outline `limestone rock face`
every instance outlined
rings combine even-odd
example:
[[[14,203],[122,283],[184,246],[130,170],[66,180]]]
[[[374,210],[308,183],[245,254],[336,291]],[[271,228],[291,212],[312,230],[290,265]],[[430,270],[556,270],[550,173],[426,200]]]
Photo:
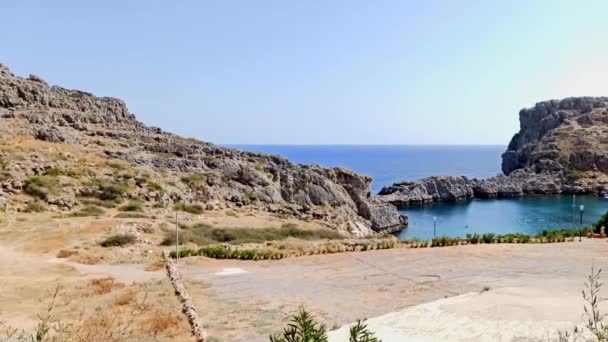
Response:
[[[502,169],[505,174],[485,179],[470,179],[458,176],[447,176],[431,177],[416,181],[399,182],[382,189],[379,194],[380,200],[400,206],[439,201],[453,201],[474,198],[505,198],[522,196],[526,194],[545,194],[576,193],[601,194],[608,192],[608,97],[582,97],[539,102],[532,108],[520,110],[520,131],[514,135],[506,151],[502,156]]]
[[[503,155],[502,170],[507,175],[518,169],[530,169],[537,173],[547,172],[554,173],[599,172],[608,175],[608,97],[580,97],[540,102],[533,107],[521,110],[519,114],[520,122],[520,131],[514,135],[506,151]]]
[[[284,215],[304,219],[321,219],[340,230],[359,236],[401,229],[405,220],[394,207],[376,199],[370,193],[371,178],[340,168],[327,168],[316,165],[298,165],[278,156],[230,149],[192,139],[188,139],[139,123],[122,100],[106,97],[97,97],[89,93],[49,85],[37,75],[24,78],[13,75],[7,67],[0,64],[0,129],[12,134],[31,137],[43,141],[70,145],[89,149],[92,153],[108,159],[119,159],[129,163],[160,170],[169,171],[176,176],[175,183],[160,193],[142,188],[129,195],[144,200],[153,200],[167,204],[173,201],[197,201],[214,208],[217,203],[238,207],[247,205],[262,210],[280,210]],[[33,160],[18,167],[17,174],[41,174],[50,163],[41,168],[40,161]],[[188,186],[180,178],[196,175],[196,187]],[[85,196],[93,190],[82,187],[71,192]],[[75,203],[58,201],[58,205],[69,207]]]
[[[460,176],[435,176],[416,181],[408,181],[396,183],[390,186],[385,187],[378,193],[385,201],[400,206],[406,206],[417,203],[426,203],[440,201],[454,201],[472,198],[474,194],[471,181],[468,178]]]

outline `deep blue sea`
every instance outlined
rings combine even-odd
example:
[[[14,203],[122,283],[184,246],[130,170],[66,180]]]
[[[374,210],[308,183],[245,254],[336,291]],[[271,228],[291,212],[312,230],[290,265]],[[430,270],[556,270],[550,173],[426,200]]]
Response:
[[[401,180],[413,180],[435,175],[461,175],[480,178],[494,176],[501,172],[501,155],[507,146],[431,146],[421,145],[417,146],[407,145],[228,145],[228,147],[258,152],[262,152],[280,155],[295,163],[316,164],[332,167],[344,167],[373,178],[372,191],[376,194],[382,187]]]
[[[375,194],[384,186],[402,180],[413,180],[434,175],[460,175],[481,178],[494,176],[500,172],[501,154],[505,151],[505,146],[422,146],[400,145],[228,145],[233,148],[281,155],[296,163],[317,164],[330,167],[341,166],[373,177],[372,190]],[[486,232],[501,233],[516,232],[535,233],[545,228],[561,228],[575,226],[580,226],[580,205],[584,205],[583,224],[589,224],[597,220],[608,208],[608,200],[592,196],[577,196],[574,211],[571,196],[528,196],[520,199],[476,200],[454,203],[443,203],[413,207],[403,211],[409,218],[409,227],[398,235],[403,238],[415,237],[425,239],[432,238],[435,218],[437,235],[463,236],[467,233],[482,233]]]

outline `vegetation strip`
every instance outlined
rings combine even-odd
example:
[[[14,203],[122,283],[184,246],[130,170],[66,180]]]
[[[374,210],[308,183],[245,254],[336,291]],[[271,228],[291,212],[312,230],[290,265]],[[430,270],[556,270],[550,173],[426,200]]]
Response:
[[[226,245],[210,245],[202,247],[198,249],[183,248],[179,250],[179,258],[194,256],[204,256],[217,259],[265,260],[272,259],[276,260],[291,257],[297,257],[306,255],[327,254],[386,249],[397,248],[399,244],[396,239],[379,239],[377,240],[349,241],[345,241],[338,244],[329,242],[319,245],[313,250],[307,252],[297,251],[282,251],[271,248],[262,247],[256,248],[250,248],[234,247]],[[173,259],[177,255],[175,251],[171,251],[169,255]]]
[[[179,298],[182,305],[182,311],[187,317],[192,329],[192,333],[198,342],[203,342],[207,341],[207,334],[197,314],[197,311],[193,303],[191,298],[187,292],[181,281],[176,267],[169,255],[166,251],[162,251],[162,255],[166,263],[167,274],[171,283],[173,286],[176,294]]]

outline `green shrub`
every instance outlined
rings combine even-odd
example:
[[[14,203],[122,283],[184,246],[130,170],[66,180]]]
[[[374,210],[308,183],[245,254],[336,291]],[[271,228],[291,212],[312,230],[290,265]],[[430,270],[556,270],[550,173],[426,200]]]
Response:
[[[179,203],[173,206],[174,210],[178,211],[182,211],[197,215],[201,214],[204,212],[204,208],[199,204],[198,204]]]
[[[116,246],[120,247],[132,244],[136,241],[136,237],[134,235],[130,234],[117,234],[107,238],[99,244],[103,247],[112,247]]]
[[[213,227],[206,224],[198,224],[190,227],[186,226],[180,233],[180,242],[185,243],[194,243],[200,245],[205,245],[219,243],[227,243],[236,245],[247,243],[260,243],[270,241],[284,240],[290,237],[306,240],[337,239],[343,239],[342,235],[332,230],[326,229],[304,230],[293,224],[285,224],[278,228],[248,228],[244,227],[226,228]],[[161,245],[171,245],[175,244],[175,232],[168,232]]]
[[[314,318],[303,308],[300,308],[298,313],[292,317],[287,327],[280,333],[274,334],[270,336],[270,342],[324,342],[328,341],[327,333],[327,329],[325,325],[316,322]]]
[[[102,200],[94,198],[88,198],[90,199],[85,199],[81,202],[86,205],[91,205],[98,206],[106,208],[114,208],[119,204],[117,201],[109,200]]]
[[[605,226],[603,227],[608,228],[608,210],[598,221],[593,224],[593,227],[596,233],[599,233],[599,230],[601,226]]]
[[[114,183],[104,183],[99,185],[99,189],[101,192],[101,199],[104,200],[117,201],[121,201],[125,195],[128,191],[128,187],[126,184]]]
[[[128,168],[128,165],[122,162],[118,161],[108,161],[107,160],[106,165],[116,170],[124,170]]]
[[[79,210],[80,211],[74,212],[70,216],[77,217],[98,216],[102,215],[106,212],[103,209],[97,206],[93,205],[86,205]]]
[[[56,177],[48,176],[32,176],[26,180],[23,190],[28,194],[34,197],[42,199],[46,199],[50,195],[58,195],[60,192],[60,186],[59,181]]]
[[[35,200],[28,203],[24,211],[30,213],[34,212],[38,213],[46,211],[46,207],[43,202],[42,202],[37,199],[35,199]]]
[[[161,185],[150,180],[148,180],[146,186],[146,187],[148,190],[157,192],[161,194],[161,195],[164,194],[164,190]]]
[[[143,205],[141,201],[129,201],[128,203],[118,208],[119,211],[134,212],[139,212],[143,211]]]
[[[357,320],[356,325],[351,326],[349,330],[349,342],[381,342],[368,328],[365,320]]]
[[[196,174],[192,174],[181,178],[181,181],[185,184],[191,189],[195,191],[206,191],[207,187],[207,176],[203,174],[198,173]]]
[[[297,314],[293,315],[286,327],[281,333],[277,333],[270,336],[270,342],[328,342],[327,329],[325,325],[317,322],[314,317],[307,312],[302,306]],[[349,330],[349,342],[382,342],[368,328],[365,320],[358,320]]]
[[[116,218],[148,218],[148,216],[142,213],[138,212],[122,212],[114,216]]]
[[[490,243],[494,243],[495,241],[495,236],[497,236],[493,233],[485,233],[482,235],[482,239],[483,243],[489,244]]]
[[[582,179],[586,177],[586,172],[581,170],[577,170],[575,169],[567,172],[567,177],[572,180],[577,180]]]
[[[478,233],[473,233],[475,234],[466,234],[466,238],[468,239],[471,244],[478,244],[480,241],[480,237]]]
[[[50,176],[54,176],[54,177],[63,175],[67,175],[69,173],[65,170],[60,168],[54,167],[45,171],[44,175]]]

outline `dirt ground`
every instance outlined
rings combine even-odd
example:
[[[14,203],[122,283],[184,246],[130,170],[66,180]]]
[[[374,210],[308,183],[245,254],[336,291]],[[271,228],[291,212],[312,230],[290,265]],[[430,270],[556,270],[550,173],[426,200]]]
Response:
[[[373,318],[369,323],[382,334],[383,341],[428,340],[522,340],[521,336],[547,335],[559,327],[569,327],[580,323],[583,310],[581,291],[592,264],[605,267],[608,245],[605,240],[584,240],[551,244],[512,244],[472,245],[437,248],[384,250],[291,258],[278,261],[226,261],[203,258],[190,258],[180,261],[183,276],[187,281],[188,288],[210,333],[224,341],[266,341],[269,333],[279,330],[290,314],[303,305],[330,327],[337,328],[361,318],[370,318],[394,312],[393,316]],[[332,334],[332,341],[339,341],[347,326]],[[416,304],[430,303],[432,309]],[[508,331],[520,331],[509,336]],[[421,317],[422,321],[410,317]]]
[[[300,306],[304,306],[332,329],[330,342],[344,341],[349,324],[360,318],[370,318],[369,325],[386,341],[404,341],[465,340],[496,341],[527,340],[581,323],[583,308],[580,292],[591,265],[605,266],[608,246],[604,240],[585,240],[551,244],[521,244],[468,245],[438,248],[397,249],[308,256],[269,261],[216,260],[200,257],[183,258],[178,262],[182,277],[196,305],[203,324],[215,341],[268,341],[268,335],[279,330]],[[161,225],[169,219],[121,220],[111,218],[56,218],[53,213],[35,214],[13,213],[0,224],[0,320],[20,329],[31,329],[36,323],[50,292],[59,285],[66,300],[58,310],[58,314],[71,317],[82,310],[89,312],[122,312],[145,296],[150,306],[138,329],[159,329],[158,341],[190,341],[189,328],[160,263],[158,242],[163,236]],[[141,236],[150,242],[122,248],[101,248],[98,241],[130,225],[148,227]],[[202,218],[209,221],[233,226],[254,224],[269,225],[269,220],[241,213],[238,218],[219,213]],[[57,257],[63,249],[73,254],[66,257]],[[279,226],[285,222],[274,218],[272,224]]]
[[[137,340],[186,341],[191,340],[188,324],[181,313],[181,307],[165,274],[162,265],[156,264],[155,257],[148,255],[145,248],[131,251],[121,251],[117,249],[105,252],[108,260],[120,260],[115,254],[128,254],[147,255],[149,262],[111,264],[104,261],[103,256],[94,243],[112,227],[122,223],[110,220],[90,218],[53,219],[51,213],[36,215],[11,213],[0,226],[0,341],[12,329],[31,331],[45,315],[56,289],[58,293],[49,320],[83,327],[78,334],[95,336],[84,340],[96,341],[105,339],[102,333],[114,330],[139,336]],[[58,258],[57,254],[62,248],[78,253],[65,258]]]

